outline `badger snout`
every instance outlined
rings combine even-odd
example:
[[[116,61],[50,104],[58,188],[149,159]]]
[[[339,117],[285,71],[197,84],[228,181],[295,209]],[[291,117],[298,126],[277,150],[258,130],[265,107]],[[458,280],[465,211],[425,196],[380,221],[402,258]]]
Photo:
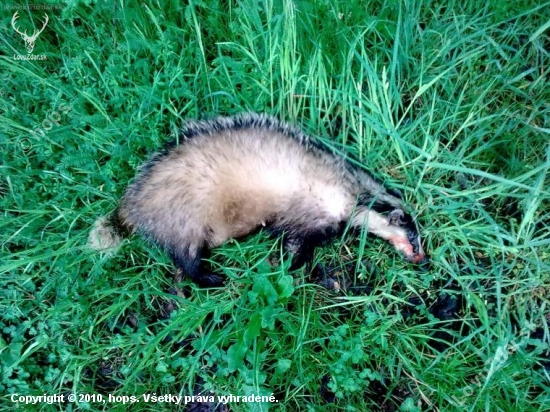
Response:
[[[406,261],[416,264],[424,266],[429,265],[430,259],[425,253],[420,243],[416,243],[416,247],[410,242],[406,242],[394,242],[394,247],[402,253]]]
[[[429,257],[423,253],[419,254],[417,254],[409,257],[405,255],[405,259],[409,262],[413,263],[419,266],[423,270],[428,270],[430,267],[431,261]]]

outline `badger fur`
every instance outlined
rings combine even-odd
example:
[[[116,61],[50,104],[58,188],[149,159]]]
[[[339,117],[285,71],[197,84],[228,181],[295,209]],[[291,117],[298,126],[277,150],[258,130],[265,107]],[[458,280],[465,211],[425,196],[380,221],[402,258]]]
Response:
[[[371,233],[388,241],[410,261],[417,262],[424,260],[419,234],[411,216],[405,212],[401,199],[365,171],[353,165],[299,130],[270,116],[250,113],[231,117],[222,117],[207,121],[187,121],[180,132],[180,143],[155,154],[140,168],[134,181],[129,185],[116,210],[96,222],[90,234],[89,245],[96,250],[115,246],[125,236],[134,232],[141,233],[163,248],[172,258],[177,268],[199,285],[205,287],[217,286],[223,283],[223,277],[208,270],[201,262],[208,250],[221,245],[229,239],[242,237],[263,226],[274,235],[283,237],[285,249],[293,255],[291,269],[310,261],[315,247],[335,236],[348,224],[352,227],[364,227]]]

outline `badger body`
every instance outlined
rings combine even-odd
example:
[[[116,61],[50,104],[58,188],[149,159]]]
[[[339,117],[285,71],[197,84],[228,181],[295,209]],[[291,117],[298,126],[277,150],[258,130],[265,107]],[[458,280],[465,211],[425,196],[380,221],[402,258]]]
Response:
[[[293,255],[291,268],[296,268],[311,259],[315,247],[335,236],[348,224],[354,227],[365,227],[369,232],[387,240],[410,261],[417,262],[424,258],[418,232],[411,217],[403,211],[402,200],[363,170],[358,168],[297,129],[266,115],[245,114],[233,117],[223,117],[207,121],[188,121],[180,132],[180,143],[152,156],[140,169],[134,182],[129,185],[116,210],[109,217],[98,220],[90,235],[90,244],[97,249],[108,247],[119,241],[124,233],[138,232],[151,239],[169,253],[177,268],[201,286],[216,286],[222,283],[223,277],[207,270],[200,261],[207,251],[221,245],[229,239],[242,237],[263,226],[274,235],[283,235],[285,248]]]

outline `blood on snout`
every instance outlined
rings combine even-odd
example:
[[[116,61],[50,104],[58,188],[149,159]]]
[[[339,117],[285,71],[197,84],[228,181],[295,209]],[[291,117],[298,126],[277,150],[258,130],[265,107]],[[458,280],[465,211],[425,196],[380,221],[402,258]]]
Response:
[[[419,254],[412,256],[414,257],[409,258],[410,261],[414,263],[420,263],[424,261],[426,259],[425,254],[421,253]]]
[[[395,247],[396,250],[404,254],[406,260],[413,263],[419,263],[425,261],[426,257],[422,249],[419,253],[415,253],[413,245],[407,240],[409,239],[404,239],[399,237],[395,237],[390,240],[391,244]]]

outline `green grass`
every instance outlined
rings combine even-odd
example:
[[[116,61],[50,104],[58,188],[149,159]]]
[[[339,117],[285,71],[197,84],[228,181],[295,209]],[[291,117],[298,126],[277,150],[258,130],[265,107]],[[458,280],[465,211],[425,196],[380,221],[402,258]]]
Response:
[[[547,411],[550,407],[549,325],[550,259],[550,104],[550,4],[533,2],[415,1],[198,1],[116,2],[72,0],[63,9],[47,10],[51,22],[37,40],[34,53],[48,56],[42,61],[13,60],[13,54],[26,54],[23,41],[9,26],[15,9],[0,7],[2,51],[0,58],[0,200],[3,214],[0,223],[0,349],[2,408],[15,408],[9,396],[71,393],[138,396],[146,393],[191,395],[197,388],[219,395],[277,394],[278,404],[232,403],[231,410],[381,410],[439,410]],[[332,293],[306,281],[294,284],[285,264],[271,268],[265,258],[281,254],[280,245],[261,235],[229,243],[215,252],[212,259],[231,280],[223,290],[192,290],[188,298],[169,297],[171,262],[158,248],[136,237],[125,242],[115,255],[106,256],[86,250],[86,238],[93,221],[111,210],[147,155],[172,139],[183,119],[252,111],[270,113],[300,125],[306,132],[357,158],[366,167],[404,193],[408,203],[414,207],[433,266],[426,273],[402,261],[386,242],[349,234],[316,254],[316,260],[331,268],[351,262],[357,276],[373,290],[355,297]],[[461,302],[459,315],[452,321],[439,320],[429,309],[445,293]],[[44,11],[19,10],[21,29],[39,27]],[[80,403],[81,410],[126,410],[122,404],[89,403]],[[326,403],[321,395],[322,377],[330,376],[329,389],[336,393],[335,403]],[[171,298],[180,304],[168,320],[160,318],[160,306]],[[175,410],[168,404],[140,403],[131,410]],[[28,409],[55,409],[43,403]]]

